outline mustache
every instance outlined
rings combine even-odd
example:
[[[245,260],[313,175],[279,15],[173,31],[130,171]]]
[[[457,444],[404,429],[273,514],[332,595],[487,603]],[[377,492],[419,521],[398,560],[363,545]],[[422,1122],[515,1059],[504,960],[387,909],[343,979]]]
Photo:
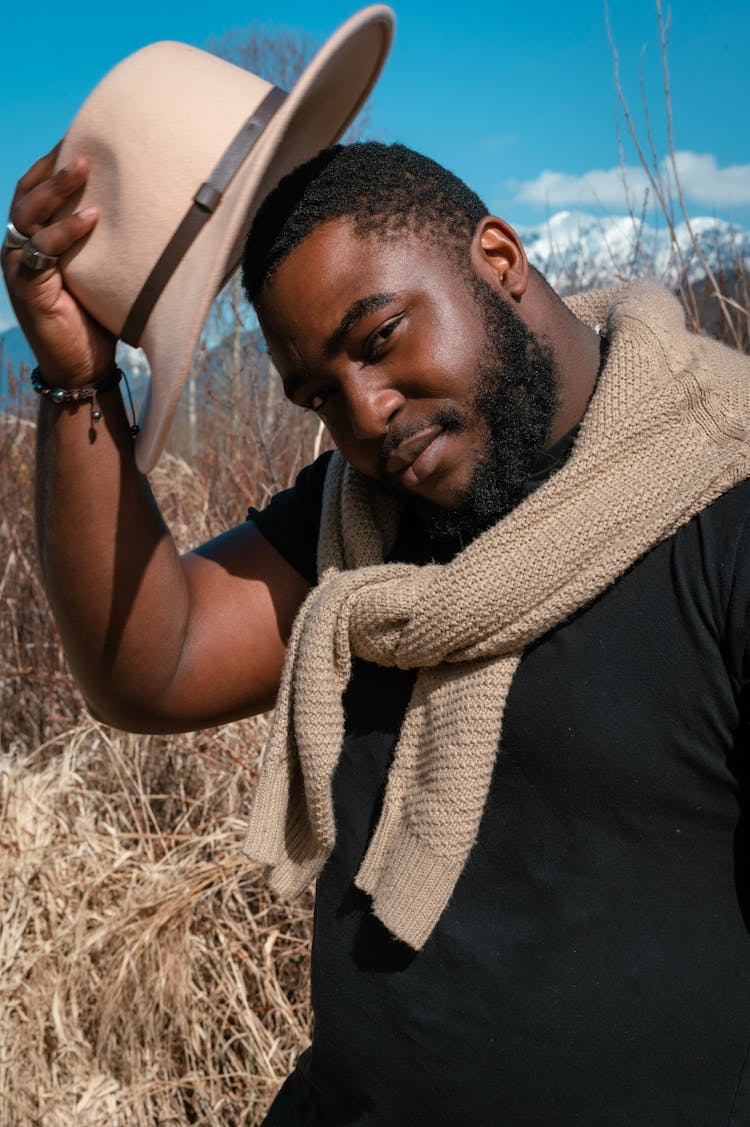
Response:
[[[399,447],[401,443],[418,435],[433,427],[438,426],[445,432],[455,432],[464,428],[464,419],[456,409],[447,407],[439,409],[432,414],[404,426],[394,426],[384,438],[379,455],[379,464],[384,473],[386,464],[391,454]]]

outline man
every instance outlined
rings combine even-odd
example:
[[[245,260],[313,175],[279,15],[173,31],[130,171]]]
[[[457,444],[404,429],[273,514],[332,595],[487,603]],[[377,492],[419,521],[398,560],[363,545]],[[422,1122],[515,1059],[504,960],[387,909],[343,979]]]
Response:
[[[116,394],[100,395],[105,425],[92,446],[87,415],[43,401],[40,416],[39,528],[45,581],[71,661],[95,713],[121,727],[158,732],[214,724],[278,703],[248,841],[249,852],[272,864],[276,887],[290,893],[318,875],[313,963],[314,1041],[271,1109],[268,1124],[488,1125],[741,1124],[750,1119],[750,946],[744,834],[750,657],[750,366],[743,357],[686,333],[676,301],[652,285],[564,304],[530,266],[516,234],[445,170],[398,146],[365,145],[327,151],[282,183],[257,215],[245,255],[244,278],[288,396],[324,420],[342,456],[325,456],[251,521],[180,559],[134,463],[127,421]],[[6,252],[5,277],[48,386],[82,387],[112,371],[114,343],[75,305],[55,270],[35,275]],[[87,175],[82,160],[53,177],[43,160],[21,181],[10,218],[45,254],[59,254],[93,228],[96,214],[53,218]]]

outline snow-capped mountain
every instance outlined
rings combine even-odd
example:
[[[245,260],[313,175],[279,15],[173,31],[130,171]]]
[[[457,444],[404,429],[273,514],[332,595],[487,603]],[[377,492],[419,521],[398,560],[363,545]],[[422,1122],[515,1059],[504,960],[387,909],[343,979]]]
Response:
[[[628,216],[599,217],[581,212],[561,211],[539,226],[518,228],[529,258],[555,288],[564,293],[615,284],[637,276],[650,276],[668,286],[674,286],[681,277],[687,276],[692,283],[698,281],[706,275],[704,259],[714,272],[734,270],[739,262],[750,270],[750,232],[723,220],[700,217],[675,225],[673,241],[667,229],[654,227]]]

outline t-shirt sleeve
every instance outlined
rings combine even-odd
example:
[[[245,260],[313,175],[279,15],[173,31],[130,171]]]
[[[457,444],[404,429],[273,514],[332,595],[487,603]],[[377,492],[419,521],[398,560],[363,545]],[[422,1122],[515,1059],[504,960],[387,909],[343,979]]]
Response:
[[[249,508],[247,518],[255,523],[263,535],[289,564],[313,586],[317,583],[317,543],[320,524],[324,483],[331,454],[328,450],[313,463],[300,471],[293,486],[275,495],[263,509]]]

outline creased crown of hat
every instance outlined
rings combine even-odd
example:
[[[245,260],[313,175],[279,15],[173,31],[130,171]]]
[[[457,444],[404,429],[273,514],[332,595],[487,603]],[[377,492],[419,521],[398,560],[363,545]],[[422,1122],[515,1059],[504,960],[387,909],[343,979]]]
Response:
[[[66,284],[92,316],[123,341],[144,348],[152,375],[139,421],[136,456],[139,468],[147,473],[159,458],[210,304],[239,264],[247,232],[260,203],[285,174],[338,139],[367,97],[383,65],[392,41],[394,22],[392,9],[376,4],[355,14],[330,37],[288,94],[258,76],[199,49],[175,42],[157,42],[124,59],[99,83],[79,111],[65,137],[58,160],[60,167],[78,153],[88,157],[91,171],[83,194],[69,203],[69,210],[95,205],[101,215],[91,235],[62,259]]]

